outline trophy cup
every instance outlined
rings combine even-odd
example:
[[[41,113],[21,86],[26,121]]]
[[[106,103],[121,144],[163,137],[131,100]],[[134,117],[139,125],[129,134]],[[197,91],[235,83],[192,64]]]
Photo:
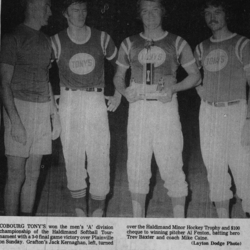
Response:
[[[149,41],[148,41],[145,46],[146,52],[146,61],[143,65],[143,85],[142,83],[141,88],[139,91],[139,95],[143,98],[141,99],[153,100],[157,100],[157,96],[159,93],[159,91],[157,95],[157,84],[154,84],[154,67],[155,69],[154,61],[150,58],[152,57],[151,53],[151,49],[154,45],[154,41],[153,40]]]

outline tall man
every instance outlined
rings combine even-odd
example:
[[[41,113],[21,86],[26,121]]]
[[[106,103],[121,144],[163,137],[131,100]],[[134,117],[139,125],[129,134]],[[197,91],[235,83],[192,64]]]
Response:
[[[118,58],[117,62],[118,68],[114,79],[117,90],[126,97],[129,102],[129,116],[127,132],[128,134],[128,160],[127,164],[129,187],[132,197],[133,217],[145,217],[145,199],[149,189],[149,183],[151,175],[151,163],[152,153],[154,153],[160,172],[162,178],[165,182],[164,187],[168,189],[168,194],[171,198],[173,207],[174,217],[184,217],[184,210],[185,198],[187,194],[187,185],[182,167],[182,158],[183,140],[178,112],[178,106],[176,94],[179,91],[185,90],[194,86],[198,83],[200,76],[190,47],[185,40],[162,29],[162,21],[165,11],[161,0],[138,0],[138,11],[143,24],[144,29],[142,33],[128,38],[123,41],[119,50]],[[184,80],[176,84],[176,72],[180,64],[185,69],[188,75]],[[130,86],[126,89],[125,80],[126,71],[131,68],[131,77]]]
[[[49,83],[49,69],[52,53],[53,52],[49,38],[39,31],[42,26],[47,25],[48,18],[51,14],[50,5],[50,0],[24,0],[23,3],[25,10],[25,19],[23,24],[19,25],[13,33],[4,37],[2,44],[0,60],[1,80],[1,95],[5,111],[4,117],[5,131],[5,151],[7,158],[7,165],[8,169],[4,203],[6,215],[18,215],[20,199],[20,207],[21,215],[32,215],[32,211],[35,199],[37,182],[39,176],[41,159],[43,155],[51,153],[51,139],[59,136],[60,126],[56,125],[59,121]],[[55,122],[53,136],[51,133],[50,114]]]
[[[249,194],[250,176],[250,154],[249,150],[250,116],[247,116],[246,91],[246,82],[250,80],[250,43],[248,39],[232,32],[228,29],[227,22],[229,18],[227,6],[225,2],[220,0],[210,0],[205,3],[204,8],[205,21],[212,32],[212,37],[204,41],[197,46],[195,52],[198,64],[204,71],[203,85],[198,87],[198,92],[201,98],[200,117],[200,132],[202,156],[208,173],[208,179],[210,187],[210,198],[215,204],[219,218],[229,218],[229,201],[233,196],[231,189],[231,178],[228,172],[228,166],[229,166],[235,182],[238,196],[243,200],[243,211],[250,213],[250,198]]]
[[[87,188],[86,179],[89,174],[90,190],[89,216],[98,217],[103,216],[105,204],[105,198],[109,191],[109,178],[110,174],[109,161],[110,135],[108,121],[107,111],[115,111],[120,102],[121,96],[117,91],[113,97],[108,98],[107,107],[106,105],[103,91],[104,87],[104,60],[105,58],[115,65],[117,50],[112,40],[108,34],[89,27],[85,23],[87,15],[87,0],[64,0],[63,13],[68,23],[68,28],[64,30],[52,37],[53,46],[58,63],[61,89],[59,110],[62,127],[62,133],[61,138],[67,173],[68,187],[71,193],[74,208],[77,216],[87,216],[87,211],[86,190]],[[86,156],[88,162],[87,171],[85,167],[85,162]]]

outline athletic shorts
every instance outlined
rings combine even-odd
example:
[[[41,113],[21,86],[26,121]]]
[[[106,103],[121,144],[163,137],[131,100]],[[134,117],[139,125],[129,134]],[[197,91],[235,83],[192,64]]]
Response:
[[[24,145],[16,141],[12,138],[11,131],[11,123],[9,118],[6,112],[4,112],[4,120],[5,130],[4,134],[5,146],[5,154],[8,155],[21,157],[28,158],[30,154],[43,155],[51,154],[52,149],[51,142],[52,138],[50,116],[50,102],[43,103],[39,103],[23,101],[18,99],[14,99],[15,104],[20,118],[26,130],[27,140],[26,144]]]

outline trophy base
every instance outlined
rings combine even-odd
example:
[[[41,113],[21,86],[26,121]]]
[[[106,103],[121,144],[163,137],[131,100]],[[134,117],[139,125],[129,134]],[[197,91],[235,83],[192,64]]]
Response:
[[[165,95],[159,92],[154,92],[156,93],[148,93],[144,94],[140,93],[140,95],[139,93],[140,99],[153,100],[158,100],[158,97],[164,96]]]
[[[136,89],[137,94],[140,98],[142,100],[158,100],[158,97],[165,95],[166,94],[162,94],[158,89],[158,84],[148,85],[144,84],[140,84],[133,82],[130,87]]]

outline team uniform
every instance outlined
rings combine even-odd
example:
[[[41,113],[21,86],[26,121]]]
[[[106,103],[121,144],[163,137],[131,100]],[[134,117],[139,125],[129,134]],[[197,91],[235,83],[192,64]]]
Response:
[[[89,175],[90,187],[90,193],[92,197],[98,197],[103,200],[109,191],[109,161],[110,135],[108,122],[107,109],[103,92],[104,84],[104,59],[111,61],[116,60],[117,50],[112,40],[108,34],[88,27],[89,35],[83,43],[78,43],[69,36],[67,29],[59,33],[52,37],[52,45],[56,56],[59,69],[60,85],[61,90],[59,111],[62,128],[61,138],[67,173],[68,188],[71,192],[73,198],[79,198],[83,197],[87,186],[86,182],[87,174]],[[85,162],[86,156],[88,162],[87,171],[85,167]]]
[[[12,34],[5,36],[2,42],[0,61],[2,63],[14,66],[13,76],[10,84],[18,114],[25,128],[27,136],[27,141],[25,145],[18,142],[13,139],[11,133],[11,122],[6,112],[4,112],[5,137],[5,151],[6,155],[17,156],[27,158],[32,154],[42,155],[51,154],[51,141],[52,137],[51,132],[50,113],[50,101],[49,78],[48,72],[51,58],[53,53],[50,41],[42,32],[33,29],[21,23]]]
[[[182,169],[183,164],[182,159],[183,139],[178,111],[177,97],[174,95],[171,102],[165,103],[156,100],[140,100],[129,104],[129,112],[127,133],[128,137],[128,160],[127,164],[129,187],[131,193],[138,194],[147,194],[149,190],[149,184],[151,176],[151,161],[152,155],[154,152],[161,176],[165,183],[164,187],[168,189],[168,195],[171,197],[185,197],[187,194],[187,184],[185,181],[185,176]],[[145,71],[144,73],[145,64],[149,62],[154,64],[152,79],[153,84],[156,85],[160,82],[164,81],[169,75],[176,77],[176,72],[179,66],[186,67],[196,62],[193,57],[187,58],[182,58],[182,50],[186,47],[191,50],[187,42],[180,37],[164,31],[163,36],[154,41],[149,51],[146,46],[150,42],[142,33],[128,38],[123,41],[120,47],[117,63],[120,67],[131,68],[131,83],[143,84]]]
[[[197,60],[198,66],[203,68],[204,72],[203,86],[198,86],[198,92],[201,98],[201,103],[199,119],[200,121],[200,127],[201,149],[204,162],[207,169],[210,188],[210,197],[211,201],[218,202],[231,199],[233,196],[231,189],[231,178],[228,172],[228,165],[232,173],[237,190],[237,195],[242,199],[243,209],[246,212],[250,212],[250,199],[249,194],[250,172],[250,156],[248,147],[241,146],[241,133],[247,116],[246,91],[246,72],[250,70],[250,41],[246,38],[237,34],[233,34],[225,40],[216,40],[212,38],[205,40],[196,47],[195,56]]]

